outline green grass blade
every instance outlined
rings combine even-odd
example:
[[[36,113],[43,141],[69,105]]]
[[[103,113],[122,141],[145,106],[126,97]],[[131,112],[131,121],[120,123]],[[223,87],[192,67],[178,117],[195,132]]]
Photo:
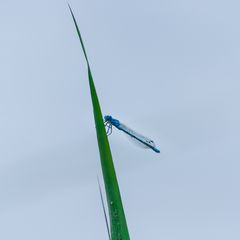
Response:
[[[85,57],[87,62],[88,70],[89,85],[91,94],[92,103],[94,116],[96,129],[98,143],[100,156],[102,170],[108,206],[110,220],[111,234],[111,240],[130,240],[127,224],[122,203],[120,192],[116,175],[113,162],[110,148],[104,125],[102,114],[93,79],[89,63],[83,42],[76,20],[70,6],[69,6],[71,13],[79,38]]]
[[[69,4],[68,5],[68,6],[70,10],[74,23],[79,39],[82,47],[85,58],[87,62],[88,67],[89,65],[89,63],[85,48],[83,42],[80,32],[79,28],[72,10]]]

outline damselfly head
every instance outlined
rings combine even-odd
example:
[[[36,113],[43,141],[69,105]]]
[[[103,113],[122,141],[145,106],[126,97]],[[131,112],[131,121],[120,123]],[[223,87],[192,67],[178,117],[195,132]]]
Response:
[[[111,122],[112,118],[113,117],[109,115],[105,115],[107,116],[104,116],[104,120],[107,122]]]

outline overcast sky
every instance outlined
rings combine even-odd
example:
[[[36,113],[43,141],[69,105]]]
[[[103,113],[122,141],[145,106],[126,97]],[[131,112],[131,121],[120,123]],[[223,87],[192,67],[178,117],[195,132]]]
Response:
[[[240,100],[240,54],[239,1],[204,0],[200,1],[148,0],[101,1],[97,0],[71,0],[70,2],[81,30],[90,62],[103,114],[110,114],[137,131],[153,139],[161,149],[161,154],[139,148],[133,144],[120,132],[115,129],[109,138],[120,186],[131,238],[137,240],[203,240],[240,240],[240,197],[239,188],[240,150],[239,146],[240,122],[239,104]],[[96,175],[101,175],[99,157],[87,78],[86,64],[66,2],[59,0],[23,1],[10,0],[1,2],[0,13],[0,147],[0,240],[51,240],[108,239],[99,197]]]

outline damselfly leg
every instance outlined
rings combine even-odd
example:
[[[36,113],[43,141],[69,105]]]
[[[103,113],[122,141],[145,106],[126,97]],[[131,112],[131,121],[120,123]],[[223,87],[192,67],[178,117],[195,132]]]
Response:
[[[112,134],[112,124],[110,122],[106,122],[105,121],[104,126],[107,127],[107,132],[106,130],[107,136],[108,136]]]
[[[112,125],[110,125],[107,132],[107,136],[111,135],[112,133]]]

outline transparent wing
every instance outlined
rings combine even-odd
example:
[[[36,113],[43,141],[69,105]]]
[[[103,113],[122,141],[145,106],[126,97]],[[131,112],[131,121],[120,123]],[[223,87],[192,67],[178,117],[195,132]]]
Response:
[[[151,148],[151,147],[155,148],[156,146],[154,142],[150,139],[136,132],[125,125],[124,124],[120,124],[119,128],[126,133],[127,133],[128,136],[130,136],[131,140],[134,142],[139,146],[143,147],[144,148]]]
[[[135,138],[130,136],[131,135],[126,134],[125,135],[129,140],[131,142],[135,145],[141,148],[145,149],[150,148],[145,144],[144,144]]]

